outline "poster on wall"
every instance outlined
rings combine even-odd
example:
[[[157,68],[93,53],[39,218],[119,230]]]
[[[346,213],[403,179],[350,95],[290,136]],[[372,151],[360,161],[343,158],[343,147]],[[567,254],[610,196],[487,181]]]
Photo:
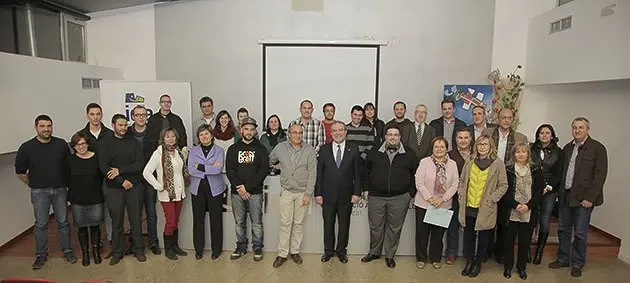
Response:
[[[181,117],[185,126],[188,138],[187,143],[191,147],[194,133],[192,127],[191,87],[189,82],[170,82],[152,81],[144,82],[122,81],[113,81],[103,80],[100,84],[100,102],[103,109],[103,123],[111,128],[111,117],[117,113],[124,114],[132,124],[131,110],[138,105],[143,105],[147,110],[148,116],[158,112],[160,108],[159,100],[161,95],[166,94],[170,95],[172,102],[171,111]]]
[[[476,106],[484,106],[486,111],[486,119],[489,123],[492,116],[493,85],[444,85],[443,99],[452,99],[455,103],[455,117],[463,121],[468,125],[473,124],[472,113],[472,109]]]

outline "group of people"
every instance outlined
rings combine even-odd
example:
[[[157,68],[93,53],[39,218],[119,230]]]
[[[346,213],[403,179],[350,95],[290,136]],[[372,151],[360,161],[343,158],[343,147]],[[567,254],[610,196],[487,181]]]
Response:
[[[330,102],[322,106],[324,120],[313,119],[313,103],[307,99],[300,103],[300,117],[291,121],[285,132],[278,115],[271,115],[265,124],[266,129],[259,137],[257,123],[244,108],[237,110],[237,125],[225,109],[215,115],[213,99],[204,96],[198,103],[203,116],[193,121],[195,145],[189,149],[183,120],[170,111],[172,101],[170,95],[161,95],[160,111],[148,117],[144,106],[136,106],[131,112],[133,123],[129,127],[126,116],[115,114],[111,120],[113,131],[101,124],[102,108],[94,102],[87,106],[88,125],[71,138],[69,147],[65,141],[52,136],[52,119],[44,114],[34,120],[37,136],[20,146],[14,166],[19,178],[30,187],[35,216],[36,256],[33,269],[41,268],[47,259],[47,227],[48,211],[52,205],[62,237],[62,250],[66,261],[77,262],[70,245],[70,228],[66,215],[66,200],[72,204],[73,223],[77,226],[83,265],[90,264],[89,237],[94,263],[100,263],[100,226],[105,222],[112,248],[110,264],[116,264],[129,252],[140,261],[145,261],[141,224],[142,207],[146,210],[151,252],[160,254],[157,232],[156,199],[162,205],[166,221],[163,233],[165,254],[170,260],[187,254],[178,244],[178,222],[187,187],[191,194],[193,218],[193,243],[197,260],[202,258],[205,241],[205,214],[209,212],[212,260],[220,257],[223,245],[222,216],[224,202],[229,195],[236,226],[237,244],[229,259],[239,259],[248,252],[247,215],[251,221],[252,247],[255,262],[263,259],[264,233],[262,218],[263,182],[270,172],[281,175],[279,250],[272,267],[281,267],[289,258],[297,264],[303,263],[300,253],[305,212],[313,197],[322,208],[324,243],[323,263],[336,256],[342,264],[348,262],[347,251],[352,207],[362,199],[369,202],[370,249],[361,262],[370,262],[384,255],[386,266],[396,267],[395,257],[403,225],[411,200],[416,212],[416,266],[422,270],[428,263],[437,269],[441,268],[444,233],[446,237],[445,263],[452,265],[458,256],[459,231],[463,228],[463,255],[466,262],[462,276],[478,277],[482,263],[493,257],[504,266],[504,276],[510,279],[514,265],[514,244],[518,237],[517,271],[520,278],[527,279],[526,262],[540,264],[550,228],[551,216],[557,201],[559,221],[558,233],[560,242],[556,260],[549,264],[550,268],[572,267],[571,276],[580,276],[586,257],[587,230],[593,208],[603,203],[603,187],[607,173],[607,153],[605,147],[589,135],[590,123],[585,117],[575,118],[571,124],[573,139],[561,149],[553,127],[545,123],[538,128],[534,142],[529,144],[526,137],[513,129],[514,110],[504,108],[498,113],[499,125],[487,124],[484,106],[473,107],[473,124],[467,125],[455,117],[455,103],[449,99],[441,102],[442,116],[427,123],[428,107],[422,104],[415,106],[414,121],[405,118],[406,104],[400,101],[394,104],[394,119],[386,123],[378,118],[374,103],[352,107],[348,124],[335,118],[336,106]],[[448,228],[423,222],[427,211],[433,208],[451,209],[454,213]],[[123,224],[126,209],[131,227],[131,248],[125,251]],[[530,246],[535,227],[538,227],[537,247],[532,261]]]

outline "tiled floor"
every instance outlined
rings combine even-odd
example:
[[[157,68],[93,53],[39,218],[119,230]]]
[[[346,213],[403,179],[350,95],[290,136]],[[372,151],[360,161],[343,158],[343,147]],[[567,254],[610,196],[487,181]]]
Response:
[[[34,242],[34,235],[30,233],[26,235],[0,253],[0,279],[12,277],[33,277],[51,279],[61,282],[82,282],[88,280],[99,280],[105,282],[268,282],[297,282],[301,283],[314,282],[485,282],[500,282],[521,281],[516,274],[509,281],[502,277],[502,266],[491,261],[483,265],[481,275],[475,279],[465,278],[459,275],[464,263],[459,259],[454,266],[445,266],[439,270],[435,270],[429,265],[423,270],[417,270],[414,257],[398,257],[396,269],[388,269],[382,259],[366,264],[360,262],[360,256],[350,256],[348,264],[342,264],[336,258],[327,263],[320,263],[320,254],[304,254],[304,265],[298,266],[289,260],[283,267],[276,269],[271,267],[275,254],[267,253],[263,262],[254,262],[251,253],[236,261],[229,261],[229,252],[225,252],[219,260],[211,261],[207,253],[203,260],[195,260],[192,254],[177,261],[169,261],[164,255],[154,256],[147,251],[148,262],[140,263],[131,256],[126,257],[121,263],[115,266],[109,266],[107,259],[100,265],[81,266],[80,261],[73,265],[64,262],[59,251],[59,243],[55,229],[54,219],[49,224],[49,246],[51,257],[43,269],[36,271],[31,270]],[[598,244],[589,247],[589,261],[582,278],[569,277],[569,269],[555,270],[548,269],[545,265],[552,260],[557,245],[551,240],[542,266],[528,265],[529,277],[528,282],[594,282],[598,283],[613,282],[630,282],[630,266],[616,259],[618,247],[610,245],[609,240],[602,236],[589,234],[589,241]],[[79,258],[81,253],[76,240],[76,232],[73,228],[72,243]]]
[[[304,265],[298,266],[289,260],[282,268],[272,269],[273,254],[265,254],[265,259],[261,262],[254,262],[251,254],[247,254],[244,258],[231,262],[226,251],[218,261],[211,261],[208,256],[196,261],[192,255],[174,262],[162,256],[149,255],[146,263],[139,263],[132,257],[127,257],[117,266],[109,266],[106,260],[103,264],[84,267],[78,263],[71,265],[58,258],[51,259],[42,270],[35,271],[31,270],[31,257],[0,257],[0,278],[15,277],[37,277],[57,280],[57,282],[81,282],[87,280],[99,280],[115,282],[267,282],[453,282],[501,282],[520,281],[516,275],[508,281],[502,277],[502,267],[492,262],[484,264],[480,276],[475,279],[464,278],[459,274],[464,263],[458,260],[454,266],[445,266],[439,270],[435,270],[429,265],[423,270],[418,270],[412,257],[398,257],[398,266],[394,269],[387,268],[382,259],[367,264],[361,263],[359,256],[352,256],[346,265],[334,259],[327,263],[321,263],[317,254],[304,255]],[[551,270],[544,265],[528,267],[529,275],[528,282],[543,282],[547,283],[560,282],[627,282],[630,277],[630,266],[615,259],[597,259],[590,261],[585,269],[583,277],[577,279],[569,277],[569,269]]]

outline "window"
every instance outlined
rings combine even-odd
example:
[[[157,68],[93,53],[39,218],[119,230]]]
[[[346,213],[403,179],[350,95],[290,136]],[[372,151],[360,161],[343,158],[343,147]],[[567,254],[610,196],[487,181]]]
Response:
[[[8,5],[0,5],[0,52],[4,52],[17,54],[30,55],[30,50],[28,34],[28,25],[26,19],[26,9],[22,6]]]
[[[569,3],[575,1],[573,0],[558,0],[557,5],[558,7]]]
[[[80,22],[65,20],[65,38],[66,56],[66,60],[80,62],[86,62],[85,41],[85,29],[84,25]]]
[[[550,23],[550,31],[549,33],[551,34],[569,29],[571,29],[572,20],[572,16],[568,16],[560,20]]]
[[[84,89],[99,89],[100,87],[100,80],[103,80],[99,78],[87,78],[83,77],[81,81],[83,90]]]
[[[36,7],[32,7],[34,27],[35,42],[37,52],[36,53],[38,57],[63,60],[61,34],[61,18],[60,14]]]

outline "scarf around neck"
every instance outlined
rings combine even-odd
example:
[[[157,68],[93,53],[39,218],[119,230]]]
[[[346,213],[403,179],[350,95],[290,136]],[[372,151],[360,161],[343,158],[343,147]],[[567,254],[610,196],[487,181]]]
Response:
[[[174,176],[175,176],[173,160],[174,156],[170,153],[174,152],[180,156],[184,163],[186,159],[183,153],[180,148],[176,146],[172,146],[162,145],[162,151],[163,183],[163,187],[168,193],[169,197],[169,201],[173,201],[176,197],[174,183]],[[186,165],[181,167],[183,167],[183,172],[181,172],[184,176],[188,174]]]
[[[436,177],[435,182],[434,195],[442,196],[444,195],[446,191],[445,186],[446,188],[446,164],[448,160],[447,156],[445,162],[440,162],[432,155],[431,154],[431,158],[433,162],[436,167]]]

